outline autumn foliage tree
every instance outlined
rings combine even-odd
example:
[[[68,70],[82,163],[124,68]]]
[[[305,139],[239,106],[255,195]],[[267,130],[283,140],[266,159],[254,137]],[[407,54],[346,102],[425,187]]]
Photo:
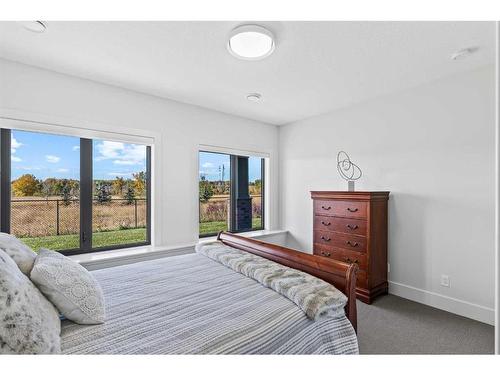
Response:
[[[37,195],[41,190],[41,181],[37,179],[34,175],[30,174],[24,174],[14,181],[13,181],[11,186],[14,197],[15,196],[21,197]]]
[[[146,185],[146,173],[143,171],[141,171],[137,173],[133,173],[134,181],[134,187],[135,193],[139,196],[143,196],[145,195]]]
[[[118,175],[112,184],[113,192],[113,193],[118,196],[122,196],[125,188],[127,184],[123,177],[118,177]]]

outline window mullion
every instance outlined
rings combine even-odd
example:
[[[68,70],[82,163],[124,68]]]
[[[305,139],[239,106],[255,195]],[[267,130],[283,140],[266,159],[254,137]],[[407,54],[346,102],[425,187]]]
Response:
[[[10,233],[11,207],[10,199],[11,200],[11,129],[0,129],[0,207],[0,232]]]
[[[230,205],[229,209],[230,213],[229,231],[232,232],[236,231],[237,227],[236,222],[237,195],[238,183],[237,185],[238,175],[238,161],[237,163],[238,157],[235,155],[230,155]]]
[[[93,164],[92,157],[92,139],[81,138],[80,141],[80,249],[83,250],[88,251],[92,250],[92,203],[93,197],[92,190],[92,181],[93,175],[92,168]]]

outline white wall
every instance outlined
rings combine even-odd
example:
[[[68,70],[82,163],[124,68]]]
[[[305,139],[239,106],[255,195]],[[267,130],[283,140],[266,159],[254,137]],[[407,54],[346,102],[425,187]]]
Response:
[[[270,208],[265,217],[270,217],[269,230],[278,228],[277,201],[278,175],[277,171],[278,155],[278,136],[277,127],[209,110],[64,75],[0,59],[0,115],[31,120],[55,122],[72,126],[81,126],[97,130],[158,136],[155,153],[156,161],[154,192],[155,244],[165,246],[190,244],[198,240],[198,221],[197,183],[198,175],[198,145],[203,144],[268,153],[271,161],[269,186],[270,190],[269,200]]]
[[[300,121],[280,128],[280,173],[282,226],[291,233],[288,245],[308,252],[312,251],[312,204],[309,192],[313,190],[346,190],[346,184],[337,174],[335,160],[338,151],[345,150],[362,169],[364,175],[355,187],[359,190],[391,190],[389,206],[389,235],[390,289],[392,293],[487,322],[493,323],[495,258],[494,243],[495,78],[493,66],[451,77],[407,91],[382,97],[321,116]],[[440,274],[450,275],[451,289],[440,286]]]

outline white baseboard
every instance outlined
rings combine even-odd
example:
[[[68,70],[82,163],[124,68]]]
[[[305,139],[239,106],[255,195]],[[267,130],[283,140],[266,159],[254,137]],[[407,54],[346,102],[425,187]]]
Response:
[[[389,280],[389,293],[394,295],[430,306],[455,314],[462,316],[488,324],[494,325],[495,319],[495,313],[494,309],[483,306],[458,299],[432,292],[395,282]]]

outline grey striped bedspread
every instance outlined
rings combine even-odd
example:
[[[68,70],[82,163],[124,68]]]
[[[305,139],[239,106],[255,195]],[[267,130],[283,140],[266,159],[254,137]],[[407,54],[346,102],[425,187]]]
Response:
[[[251,279],[199,254],[189,254],[95,271],[92,273],[100,283],[106,298],[106,323],[99,325],[78,325],[69,321],[63,321],[61,337],[63,354],[358,354],[358,344],[353,327],[345,316],[314,321],[307,318],[303,311],[287,298]]]

